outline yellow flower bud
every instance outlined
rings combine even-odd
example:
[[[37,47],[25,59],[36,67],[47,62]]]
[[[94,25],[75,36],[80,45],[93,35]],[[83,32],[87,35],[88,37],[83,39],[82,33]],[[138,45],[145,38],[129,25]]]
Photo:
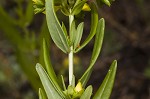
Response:
[[[82,85],[80,81],[76,86],[75,89],[76,92],[78,92],[82,91]]]
[[[37,0],[31,0],[35,3],[37,3]]]
[[[84,11],[91,11],[91,10],[88,4],[86,3],[85,3],[82,9]]]

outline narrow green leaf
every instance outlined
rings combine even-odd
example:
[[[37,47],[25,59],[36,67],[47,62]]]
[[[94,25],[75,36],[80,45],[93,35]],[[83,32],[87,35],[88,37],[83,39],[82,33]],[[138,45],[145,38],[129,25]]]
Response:
[[[72,7],[74,5],[75,1],[76,0],[68,0],[69,7],[70,5]]]
[[[81,0],[76,0],[75,4],[73,5],[75,6],[79,4]]]
[[[73,95],[75,91],[73,86],[71,85],[69,85],[67,89],[67,93],[69,96]],[[71,99],[71,98],[70,97],[70,99]]]
[[[91,85],[89,86],[88,86],[80,98],[81,99],[90,99],[91,95],[92,95],[92,91],[93,89]]]
[[[34,16],[33,11],[33,6],[32,1],[29,1],[27,6],[25,16],[26,20],[24,21],[26,21],[26,25],[29,25],[31,22],[33,18],[33,14]]]
[[[62,6],[61,11],[64,15],[69,16],[70,14],[69,8],[67,0],[61,0],[61,4]]]
[[[66,0],[61,0],[61,2],[62,6],[68,8],[69,6],[68,5],[68,1]]]
[[[51,62],[49,58],[50,58],[49,54],[50,54],[47,47],[46,41],[47,40],[43,39],[43,51],[44,61],[46,68],[46,69],[48,73],[48,74],[53,81],[57,81],[57,77],[52,66]]]
[[[7,21],[9,25],[10,24],[13,25],[17,25],[18,24],[16,20],[10,16],[8,14],[0,4],[0,15],[1,19]],[[3,22],[1,21],[0,21],[1,23]]]
[[[34,66],[35,63],[33,61],[35,60],[30,60],[36,58],[33,56],[28,56],[27,53],[24,52],[24,49],[18,48],[16,48],[16,55],[17,61],[20,65],[21,70],[24,72],[30,83],[37,93],[39,89],[39,87],[43,87],[42,86],[41,82],[39,82],[38,76]],[[18,46],[20,45],[16,45],[13,47]]]
[[[44,6],[43,8],[36,8],[34,9],[34,13],[37,14],[43,12],[43,14],[45,10]]]
[[[94,47],[93,51],[92,56],[89,67],[88,68],[83,75],[80,80],[84,88],[86,84],[89,79],[90,76],[92,72],[93,67],[100,53],[102,45],[104,34],[105,22],[103,18],[99,20],[97,28],[96,36],[95,40]]]
[[[76,34],[75,35],[76,31],[76,27],[75,22],[74,20],[71,25],[70,36],[71,46],[73,44],[75,39],[74,38]]]
[[[102,0],[102,3],[103,1],[106,5],[110,6],[111,5],[109,0]]]
[[[59,48],[65,53],[69,52],[69,45],[67,39],[67,38],[64,33],[63,29],[62,29],[60,24],[55,13],[54,8],[54,4],[53,0],[46,0],[46,16],[48,28],[50,32],[50,34],[54,42],[58,48]]]
[[[44,37],[45,41],[49,43],[47,46],[47,49],[49,49],[51,45],[51,39],[49,33],[49,32],[45,18],[44,17],[43,22],[41,26],[38,38],[37,37],[36,40],[38,39],[38,42],[36,41],[36,44],[43,45],[43,39]],[[39,64],[40,62],[43,66],[45,64],[44,61],[44,55],[43,50],[43,46],[40,46],[39,53]]]
[[[64,78],[61,74],[61,79],[64,91],[67,90],[66,87],[64,79]]]
[[[93,98],[94,99],[109,99],[113,86],[116,73],[117,67],[117,61],[116,60],[112,62],[114,63],[112,63],[110,68],[103,82],[98,90]]]
[[[49,59],[50,58],[48,48],[47,50],[47,45],[45,39],[43,39],[43,51],[44,61],[46,68],[47,71],[49,76],[50,77],[57,88],[59,92],[61,92],[61,88],[60,88],[58,80],[53,68],[51,63]]]
[[[2,34],[3,32],[5,36],[10,40],[11,40],[11,43],[15,44],[13,45],[18,45],[22,44],[22,39],[21,38],[20,31],[16,29],[16,25],[18,24],[16,20],[9,16],[6,12],[2,7],[1,5],[0,7],[0,28],[2,32]]]
[[[42,66],[38,63],[36,65],[36,69],[40,78],[43,85],[48,98],[49,99],[65,99],[65,98],[58,90],[52,80],[48,75]]]
[[[66,36],[67,38],[68,36],[67,30],[63,22],[62,23],[62,28]]]
[[[69,16],[70,14],[69,10],[65,7],[63,7],[62,6],[61,11],[64,15]]]
[[[74,36],[74,41],[75,39],[74,44],[74,51],[79,45],[82,37],[84,25],[84,22],[83,22],[78,25],[76,34]]]
[[[75,76],[73,75],[72,81],[71,85],[72,83],[72,87],[75,87]]]
[[[67,37],[67,41],[70,42],[69,36],[68,35],[67,30],[64,23],[62,21],[62,28],[64,32],[66,37]],[[69,44],[70,44],[70,43],[69,42]]]
[[[39,99],[47,99],[47,98],[44,93],[42,89],[40,87],[39,90]]]
[[[77,48],[75,52],[78,52],[79,51],[87,45],[93,37],[95,35],[98,22],[98,12],[95,4],[93,3],[91,3],[90,7],[91,5],[91,28],[90,33],[84,42],[83,42],[79,48]]]
[[[96,35],[94,49],[92,55],[92,57],[91,64],[94,65],[98,57],[101,50],[102,45],[104,36],[105,24],[105,20],[102,18],[101,18],[98,23]]]
[[[81,1],[80,3],[73,7],[71,14],[72,15],[76,15],[80,13],[86,1]]]

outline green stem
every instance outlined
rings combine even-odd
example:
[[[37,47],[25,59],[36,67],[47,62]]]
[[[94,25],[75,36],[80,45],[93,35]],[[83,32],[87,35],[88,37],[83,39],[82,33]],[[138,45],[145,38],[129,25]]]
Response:
[[[70,49],[69,56],[68,54],[69,60],[69,85],[73,85],[73,80],[72,82],[73,78],[73,46],[71,46]],[[74,16],[73,15],[69,15],[69,28],[71,32],[71,26],[73,19],[74,21]]]

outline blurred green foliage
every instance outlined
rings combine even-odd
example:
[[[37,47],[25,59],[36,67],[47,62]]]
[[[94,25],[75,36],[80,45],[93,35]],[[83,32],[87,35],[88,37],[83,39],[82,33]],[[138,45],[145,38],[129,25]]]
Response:
[[[27,77],[33,88],[37,91],[38,91],[38,88],[41,87],[41,83],[37,74],[35,70],[35,64],[38,60],[39,61],[42,63],[43,63],[43,61],[41,57],[43,56],[41,52],[40,44],[42,44],[41,42],[43,37],[45,36],[45,37],[48,42],[49,42],[49,38],[48,34],[46,37],[45,34],[48,33],[46,22],[44,20],[42,25],[38,25],[42,27],[38,30],[41,32],[37,33],[32,30],[33,15],[33,8],[32,1],[30,0],[13,0],[14,5],[13,7],[9,9],[5,9],[4,3],[7,3],[7,1],[0,4],[0,32],[3,33],[4,37],[10,42],[15,50],[15,53],[17,58],[17,62],[18,62],[20,67]],[[1,79],[4,79],[4,77],[5,76],[1,75]]]

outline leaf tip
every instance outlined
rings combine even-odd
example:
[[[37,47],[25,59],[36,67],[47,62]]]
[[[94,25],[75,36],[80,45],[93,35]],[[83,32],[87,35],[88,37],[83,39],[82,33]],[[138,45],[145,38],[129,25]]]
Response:
[[[45,38],[43,38],[43,45],[46,41]]]
[[[42,90],[43,89],[39,88],[39,94],[41,94]]]
[[[117,66],[117,60],[115,60],[114,59],[113,64]]]
[[[36,66],[36,70],[38,70],[40,68],[41,64],[39,63],[37,63]]]
[[[112,69],[116,71],[117,67],[117,60],[114,60],[112,63],[111,68],[112,66]]]
[[[99,21],[103,22],[104,23],[105,23],[105,19],[103,18],[102,17]]]

